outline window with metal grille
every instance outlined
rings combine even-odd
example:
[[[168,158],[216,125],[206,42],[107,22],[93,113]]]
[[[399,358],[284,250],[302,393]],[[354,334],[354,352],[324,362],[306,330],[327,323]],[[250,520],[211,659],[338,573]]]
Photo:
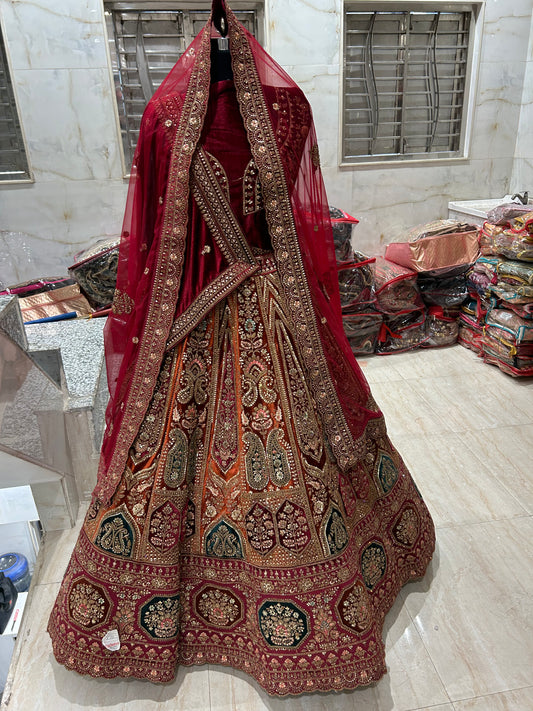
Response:
[[[407,2],[396,6],[353,3],[345,5],[344,30],[344,76],[342,162],[370,162],[411,159],[455,158],[464,156],[467,105],[471,76],[471,61],[477,5],[441,4],[434,2],[431,6],[419,3],[406,10]]]
[[[18,114],[2,31],[0,26],[0,181],[26,181],[31,179],[20,122]]]
[[[126,169],[129,169],[138,137],[142,115],[146,104],[184,51],[204,25],[209,15],[210,3],[200,4],[195,1],[193,10],[177,2],[146,2],[105,2],[104,6],[119,119],[122,136]],[[240,22],[253,34],[257,36],[260,12],[263,4],[253,1],[246,3],[232,3],[232,8]]]

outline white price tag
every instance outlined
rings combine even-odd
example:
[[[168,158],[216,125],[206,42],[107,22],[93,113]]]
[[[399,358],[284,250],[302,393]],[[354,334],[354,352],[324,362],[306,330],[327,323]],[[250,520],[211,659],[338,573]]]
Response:
[[[117,629],[113,629],[106,633],[102,640],[103,646],[107,649],[111,651],[117,651],[121,648],[119,634]]]

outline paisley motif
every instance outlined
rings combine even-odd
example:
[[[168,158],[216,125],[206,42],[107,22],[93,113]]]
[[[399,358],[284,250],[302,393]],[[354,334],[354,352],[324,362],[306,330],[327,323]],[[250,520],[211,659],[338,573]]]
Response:
[[[394,486],[398,478],[398,471],[390,455],[384,452],[379,452],[376,464],[377,477],[383,491],[386,494],[390,492]]]
[[[266,455],[267,466],[272,484],[280,488],[286,486],[289,482],[291,478],[291,473],[287,454],[280,442],[283,432],[279,429],[274,429],[269,432],[267,440]]]
[[[252,432],[247,431],[243,436],[243,441],[247,446],[247,450],[245,456],[246,476],[248,484],[250,488],[257,491],[263,489],[268,484],[269,478],[269,472],[267,468],[265,449],[260,437]]]
[[[236,529],[223,518],[211,530],[206,537],[205,549],[207,556],[221,558],[232,558],[243,559],[243,549],[240,535]]]
[[[166,485],[171,488],[178,488],[185,480],[188,462],[188,444],[186,435],[182,430],[175,428],[169,435],[170,441],[175,441],[168,453],[163,474],[163,478]]]
[[[116,556],[124,557],[128,557],[132,554],[135,538],[133,523],[126,511],[122,511],[114,512],[108,516],[104,517],[100,525],[98,533],[95,540],[95,545],[101,549]]]

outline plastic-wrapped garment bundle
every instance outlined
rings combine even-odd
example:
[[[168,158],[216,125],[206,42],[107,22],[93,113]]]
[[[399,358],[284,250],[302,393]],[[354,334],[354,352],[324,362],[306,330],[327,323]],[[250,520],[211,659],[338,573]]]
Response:
[[[519,260],[527,262],[533,262],[533,236],[525,230],[514,230],[510,228],[503,230],[495,235],[493,239],[493,248],[495,253],[513,260]]]
[[[497,282],[489,287],[490,291],[503,300],[513,304],[525,304],[533,301],[533,265],[516,261],[500,259],[496,267],[497,275]]]
[[[476,321],[476,320],[466,314],[461,313],[458,320],[458,333],[457,342],[480,355],[482,352],[482,327]]]
[[[504,231],[504,226],[495,225],[486,221],[481,228],[479,236],[479,242],[481,255],[486,256],[493,256],[498,254],[496,250],[495,241],[497,235]]]
[[[425,348],[432,347],[439,347],[451,345],[457,341],[459,332],[458,312],[444,309],[440,306],[431,306],[427,313],[425,326],[427,339],[421,346]]]
[[[374,265],[376,306],[382,312],[386,314],[392,314],[423,309],[424,305],[416,284],[417,274],[412,270],[401,266],[382,257],[377,257]]]
[[[0,295],[15,295],[21,297],[29,296],[55,290],[67,286],[75,284],[75,280],[68,277],[45,277],[10,286],[0,292]]]
[[[513,285],[522,286],[533,286],[533,265],[526,264],[513,260],[501,260],[497,266],[497,273],[500,281]]]
[[[406,242],[411,243],[437,235],[462,232],[467,232],[472,230],[474,226],[467,223],[460,222],[453,219],[439,219],[431,222],[420,224],[405,231],[396,236],[393,241],[395,243],[401,243]]]
[[[418,227],[419,232],[415,232],[411,240],[404,242],[397,242],[387,245],[385,252],[385,257],[401,265],[419,272],[431,271],[435,273],[447,272],[452,267],[474,263],[479,253],[479,239],[478,228],[470,225],[460,225],[463,229],[453,232],[425,233]]]
[[[503,339],[508,342],[517,346],[521,344],[533,344],[533,323],[529,320],[523,319],[514,312],[503,309],[492,309],[487,315],[486,319],[485,332],[489,333],[495,337]]]
[[[421,274],[418,278],[417,283],[419,289],[423,300],[426,305],[435,305],[450,308],[456,306],[460,306],[468,297],[468,292],[466,275],[464,272],[455,276],[445,277],[430,277]]]
[[[513,219],[511,225],[515,230],[525,230],[529,235],[533,236],[533,211],[530,211],[519,216]]]
[[[481,343],[486,314],[492,304],[496,305],[496,299],[492,303],[488,303],[480,297],[478,293],[471,294],[471,299],[461,306],[461,311],[458,320],[458,337],[457,341],[461,344],[477,353],[481,355],[482,347]]]
[[[117,276],[120,237],[109,239],[101,240],[85,251],[76,255],[76,261],[68,270],[78,283],[82,292],[93,308],[99,309],[111,305],[114,295]]]
[[[501,260],[497,257],[482,256],[477,259],[472,269],[468,274],[467,283],[468,288],[475,291],[482,296],[488,295],[490,286],[496,284],[498,280],[497,267]]]
[[[386,316],[380,330],[376,351],[377,354],[387,354],[415,349],[428,340],[425,329],[426,314],[425,309],[399,314],[395,316]]]
[[[493,309],[487,316],[482,338],[483,354],[484,360],[499,366],[504,371],[515,376],[524,376],[533,375],[533,322],[522,319],[513,312],[502,309]]]
[[[487,221],[495,225],[507,225],[510,221],[528,213],[531,212],[531,206],[517,203],[504,203],[487,212]]]
[[[344,329],[354,355],[372,354],[375,350],[381,326],[383,322],[383,314],[376,311],[369,311],[353,314],[347,314],[343,315],[343,321]]]
[[[354,225],[358,224],[358,220],[342,210],[333,206],[329,206],[329,211],[332,227],[336,259],[338,263],[348,261],[354,261],[356,258],[353,250],[351,244],[352,229]]]
[[[502,301],[501,303],[501,307],[512,311],[522,318],[524,319],[533,320],[533,301],[525,304],[509,304]]]
[[[374,275],[373,264],[376,258],[369,258],[359,252],[354,253],[355,261],[341,264],[338,265],[338,275],[342,312],[349,313],[356,312],[370,308],[375,302]]]

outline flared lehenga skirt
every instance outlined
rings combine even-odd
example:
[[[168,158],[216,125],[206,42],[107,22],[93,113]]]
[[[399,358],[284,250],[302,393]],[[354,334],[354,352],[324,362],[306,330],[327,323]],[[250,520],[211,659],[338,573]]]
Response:
[[[165,356],[149,410],[133,446],[118,489],[107,507],[94,504],[89,509],[48,624],[56,658],[67,667],[95,677],[138,677],[161,683],[173,680],[177,665],[212,663],[230,665],[250,673],[271,695],[353,688],[377,681],[385,671],[382,622],[404,582],[423,575],[435,546],[432,520],[403,462],[389,441],[382,417],[368,423],[369,454],[354,471],[341,473],[328,447],[317,409],[307,386],[300,356],[289,326],[274,262],[265,256],[262,270],[225,298],[189,336]]]

